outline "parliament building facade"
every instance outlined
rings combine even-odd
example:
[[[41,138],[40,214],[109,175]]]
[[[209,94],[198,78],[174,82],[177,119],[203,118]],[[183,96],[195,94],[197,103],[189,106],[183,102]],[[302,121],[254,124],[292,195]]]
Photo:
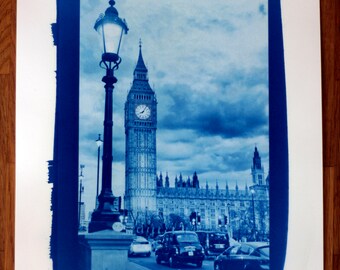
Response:
[[[250,170],[252,179],[248,179],[251,185],[239,188],[237,183],[231,187],[227,181],[221,183],[217,181],[213,187],[209,186],[207,182],[201,185],[197,171],[192,176],[184,179],[181,173],[171,179],[168,174],[157,173],[156,133],[157,127],[157,101],[155,93],[149,85],[147,67],[145,66],[140,45],[138,60],[134,72],[134,79],[125,104],[125,132],[126,136],[125,187],[124,204],[138,231],[152,227],[152,233],[162,229],[218,230],[227,232],[236,239],[244,237],[266,238],[269,234],[269,174],[265,177],[264,169],[261,163],[261,157],[256,146]]]

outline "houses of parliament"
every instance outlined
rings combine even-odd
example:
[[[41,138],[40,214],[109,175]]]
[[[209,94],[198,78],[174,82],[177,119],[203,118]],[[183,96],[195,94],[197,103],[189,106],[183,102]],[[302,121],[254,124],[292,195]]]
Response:
[[[199,172],[193,172],[192,177],[184,179],[180,172],[177,176],[172,176],[171,180],[168,174],[157,173],[157,158],[156,143],[157,121],[157,98],[149,83],[148,70],[143,60],[141,43],[140,43],[138,60],[133,75],[133,82],[127,96],[125,107],[125,128],[126,144],[125,167],[125,188],[124,201],[125,207],[133,216],[137,223],[142,222],[152,215],[161,216],[166,226],[170,225],[170,215],[177,215],[191,224],[189,218],[190,214],[194,212],[199,216],[199,222],[195,223],[196,229],[209,230],[224,230],[229,232],[235,237],[256,231],[262,235],[269,235],[269,174],[265,177],[264,169],[261,163],[261,159],[258,148],[254,148],[253,160],[249,161],[251,177],[248,182],[251,185],[240,188],[236,185],[230,186],[227,181],[223,183],[216,181],[215,186],[209,186],[207,182],[202,184],[199,179]]]

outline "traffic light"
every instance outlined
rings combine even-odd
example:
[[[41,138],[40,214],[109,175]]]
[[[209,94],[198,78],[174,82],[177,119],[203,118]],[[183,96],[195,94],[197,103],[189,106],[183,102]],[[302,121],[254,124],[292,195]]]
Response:
[[[228,223],[228,218],[225,214],[224,219],[224,224],[227,225]]]
[[[191,211],[190,218],[190,222],[194,225],[196,223],[197,213],[193,211],[192,213]]]
[[[190,217],[190,221],[194,220],[195,219],[196,221],[196,212],[191,212]]]
[[[199,224],[201,221],[201,217],[198,213],[197,218],[197,223]]]
[[[220,216],[218,219],[218,226],[220,227],[222,225],[222,221]]]

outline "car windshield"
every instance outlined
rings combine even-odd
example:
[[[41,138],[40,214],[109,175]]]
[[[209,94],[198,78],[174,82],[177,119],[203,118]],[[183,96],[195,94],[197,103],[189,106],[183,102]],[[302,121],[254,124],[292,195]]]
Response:
[[[134,241],[134,244],[149,244],[149,242],[147,241]]]
[[[264,256],[269,257],[270,255],[270,250],[269,246],[264,246],[266,247],[261,247],[256,250],[258,253]]]
[[[226,243],[228,241],[226,235],[222,233],[210,233],[209,236],[210,241],[213,243]]]
[[[198,239],[196,235],[194,234],[180,234],[175,236],[177,237],[176,238],[177,242],[198,242]]]

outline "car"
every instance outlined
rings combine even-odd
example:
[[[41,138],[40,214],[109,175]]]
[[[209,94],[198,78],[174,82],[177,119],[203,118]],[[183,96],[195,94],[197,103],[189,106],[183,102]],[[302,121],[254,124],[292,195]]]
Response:
[[[230,247],[221,254],[215,258],[214,263],[214,269],[217,270],[266,270],[270,269],[270,248],[268,242],[246,242],[237,244]]]
[[[162,238],[161,245],[155,252],[156,261],[159,265],[163,261],[168,263],[171,268],[175,267],[179,264],[185,263],[189,263],[196,264],[198,268],[201,267],[204,259],[204,250],[200,243],[197,235],[195,232],[187,231],[174,231],[165,233]]]
[[[128,257],[130,257],[134,255],[136,256],[139,255],[144,255],[148,257],[150,257],[151,253],[151,245],[149,241],[143,237],[139,236],[137,236],[133,241],[130,246],[128,252]]]
[[[215,256],[214,257],[220,254],[227,249],[230,245],[229,241],[229,237],[227,233],[215,231],[196,231],[197,234],[199,238],[200,242],[203,247],[205,251],[205,254],[207,257],[211,256]]]
[[[162,241],[163,235],[158,235],[153,241],[151,245],[152,247],[152,251],[156,251],[156,250],[160,245],[160,244]]]

